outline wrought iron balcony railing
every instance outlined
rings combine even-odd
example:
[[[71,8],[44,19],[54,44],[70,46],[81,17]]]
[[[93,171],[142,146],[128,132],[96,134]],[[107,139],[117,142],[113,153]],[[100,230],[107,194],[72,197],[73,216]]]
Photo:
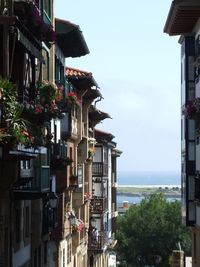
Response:
[[[18,180],[14,186],[13,190],[15,194],[15,197],[19,199],[35,199],[40,198],[42,194],[50,192],[50,167],[48,166],[43,166],[39,168],[37,168],[37,169],[34,177],[27,177],[26,181],[25,182],[25,178],[21,177],[22,178]]]
[[[104,177],[108,176],[108,164],[103,162],[93,162],[92,165],[92,175],[95,176],[99,176]]]
[[[94,197],[91,199],[90,206],[90,212],[93,213],[103,213],[107,211],[107,200],[106,198],[98,197]]]
[[[104,235],[104,233],[103,232],[99,232],[98,236],[95,236],[92,231],[89,233],[88,240],[88,250],[95,253],[101,253],[104,249],[106,245],[106,241]]]

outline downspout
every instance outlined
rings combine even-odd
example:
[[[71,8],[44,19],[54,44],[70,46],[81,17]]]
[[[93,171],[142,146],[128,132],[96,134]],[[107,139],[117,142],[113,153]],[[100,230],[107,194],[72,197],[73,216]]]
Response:
[[[94,105],[96,108],[96,103],[102,100],[103,98],[104,100],[104,98],[100,96],[95,102]]]
[[[13,42],[11,54],[10,61],[9,77],[9,79],[10,79],[12,75],[13,65],[14,55],[16,43],[17,33],[17,29],[13,27],[10,28],[10,33],[13,34]]]
[[[12,229],[13,225],[12,210],[13,199],[12,195],[12,191],[10,188],[9,193],[10,204],[9,207],[10,205],[9,209],[10,229],[9,228],[10,232],[9,248],[9,250],[10,260],[9,258],[10,264],[9,262],[10,267],[13,267],[13,261],[12,263],[13,259],[12,250],[13,246],[12,241]]]

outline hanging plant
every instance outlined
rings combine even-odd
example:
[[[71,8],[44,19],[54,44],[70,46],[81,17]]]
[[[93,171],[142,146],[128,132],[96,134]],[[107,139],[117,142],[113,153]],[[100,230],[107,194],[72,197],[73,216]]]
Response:
[[[41,13],[37,5],[38,4],[33,1],[15,1],[14,4],[14,12],[23,23],[31,32],[35,37],[41,41],[47,42],[50,43],[55,43],[57,39],[57,36],[55,31],[54,30],[52,25],[44,22],[43,17],[42,19]]]
[[[81,107],[81,100],[80,100],[75,92],[69,92],[66,97],[67,101],[68,104],[74,106]]]
[[[192,101],[189,101],[184,110],[184,114],[185,114],[187,118],[191,119],[195,119],[200,118],[200,98],[197,98]]]
[[[33,123],[35,123],[39,125],[43,125],[45,122],[49,122],[51,119],[55,118],[59,118],[59,119],[63,117],[62,111],[59,107],[59,102],[61,98],[60,93],[61,95],[61,89],[57,87],[54,83],[47,81],[42,81],[44,82],[40,83],[35,101],[28,102],[24,103],[25,110],[25,114],[24,115],[29,118],[32,122]]]
[[[15,145],[20,143],[26,145],[28,145],[32,143],[34,138],[33,137],[28,131],[28,122],[23,119],[21,115],[22,115],[23,108],[17,101],[17,93],[16,88],[9,80],[0,78],[0,88],[1,104],[0,106],[2,114],[1,116],[0,135],[0,144],[4,145],[5,144],[10,144]]]
[[[58,117],[61,113],[53,100],[50,100],[55,97],[54,91],[50,91],[51,94],[49,100],[49,104],[42,105],[38,103],[40,98],[36,96],[36,102],[25,103],[24,105],[20,104],[17,100],[17,94],[16,87],[9,81],[5,79],[0,78],[0,106],[2,114],[0,118],[0,145],[6,145],[10,144],[12,146],[19,144],[19,143],[24,145],[27,147],[33,147],[46,146],[50,144],[53,137],[49,129],[48,122],[46,125],[46,122],[51,120],[54,117]]]

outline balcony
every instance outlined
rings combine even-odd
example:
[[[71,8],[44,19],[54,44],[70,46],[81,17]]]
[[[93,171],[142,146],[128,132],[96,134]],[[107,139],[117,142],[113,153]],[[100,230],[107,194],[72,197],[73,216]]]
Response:
[[[103,232],[99,232],[98,236],[95,236],[92,231],[89,233],[88,240],[88,249],[90,252],[97,253],[101,253],[105,250],[107,246],[106,245],[104,234]]]
[[[52,149],[52,154],[56,157],[62,158],[66,157],[67,153],[67,147],[64,142],[59,142],[61,143],[53,144]]]
[[[0,168],[1,186],[0,193],[6,191],[14,185],[12,184],[24,185],[31,181],[34,176],[34,170],[31,166],[30,162],[31,162],[36,158],[38,154],[34,153],[35,152],[31,149],[23,149],[19,146],[15,149],[10,148],[5,146],[1,147],[0,148]],[[21,164],[22,161],[26,163],[27,166],[23,167],[22,169]]]
[[[105,198],[98,197],[94,197],[91,199],[90,206],[90,212],[94,214],[94,213],[98,213],[96,214],[101,213],[99,214],[106,212],[107,210],[107,199]]]
[[[94,176],[107,177],[108,175],[108,165],[107,163],[99,162],[93,162],[92,165],[92,175]]]
[[[53,229],[55,229],[57,225],[57,210],[56,208],[52,208],[48,205],[44,206],[43,207],[43,216],[42,229],[42,233],[43,235],[51,233]]]
[[[31,178],[23,182],[22,183],[23,180],[21,179],[16,182],[13,189],[14,193],[16,199],[37,199],[41,198],[44,193],[49,193],[50,191],[50,181],[51,183],[50,176],[50,167],[48,166],[42,166],[41,168],[37,168],[35,173],[35,177],[28,177]]]
[[[51,173],[54,173],[58,171],[65,171],[67,170],[67,166],[72,165],[70,164],[74,161],[68,157],[67,156],[67,147],[64,143],[60,142],[62,143],[54,144],[53,144],[51,152],[51,165],[50,163],[51,169]]]
[[[82,182],[80,183],[78,176],[79,175],[71,175],[69,179],[69,187],[70,189],[74,189],[82,187]]]
[[[25,146],[20,144],[18,146],[14,148],[7,146],[0,146],[0,160],[6,161],[9,160],[24,160],[34,158],[36,158],[38,154],[33,148],[25,148]]]

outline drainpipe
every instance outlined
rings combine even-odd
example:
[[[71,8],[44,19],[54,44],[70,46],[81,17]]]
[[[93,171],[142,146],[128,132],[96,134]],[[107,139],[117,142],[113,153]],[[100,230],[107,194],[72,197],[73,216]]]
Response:
[[[10,262],[10,267],[14,266],[13,265],[13,261],[12,263],[13,259],[12,250],[13,246],[12,241],[12,231],[13,225],[12,210],[13,199],[12,195],[12,191],[10,188],[9,193],[9,201],[10,199],[9,208],[9,213],[10,227],[9,231],[10,229],[10,233],[9,248],[9,252],[10,258],[9,256],[10,260],[9,258]]]
[[[96,107],[96,103],[102,100],[103,99],[105,98],[102,97],[98,97],[100,98],[96,100],[94,104],[95,108]]]

